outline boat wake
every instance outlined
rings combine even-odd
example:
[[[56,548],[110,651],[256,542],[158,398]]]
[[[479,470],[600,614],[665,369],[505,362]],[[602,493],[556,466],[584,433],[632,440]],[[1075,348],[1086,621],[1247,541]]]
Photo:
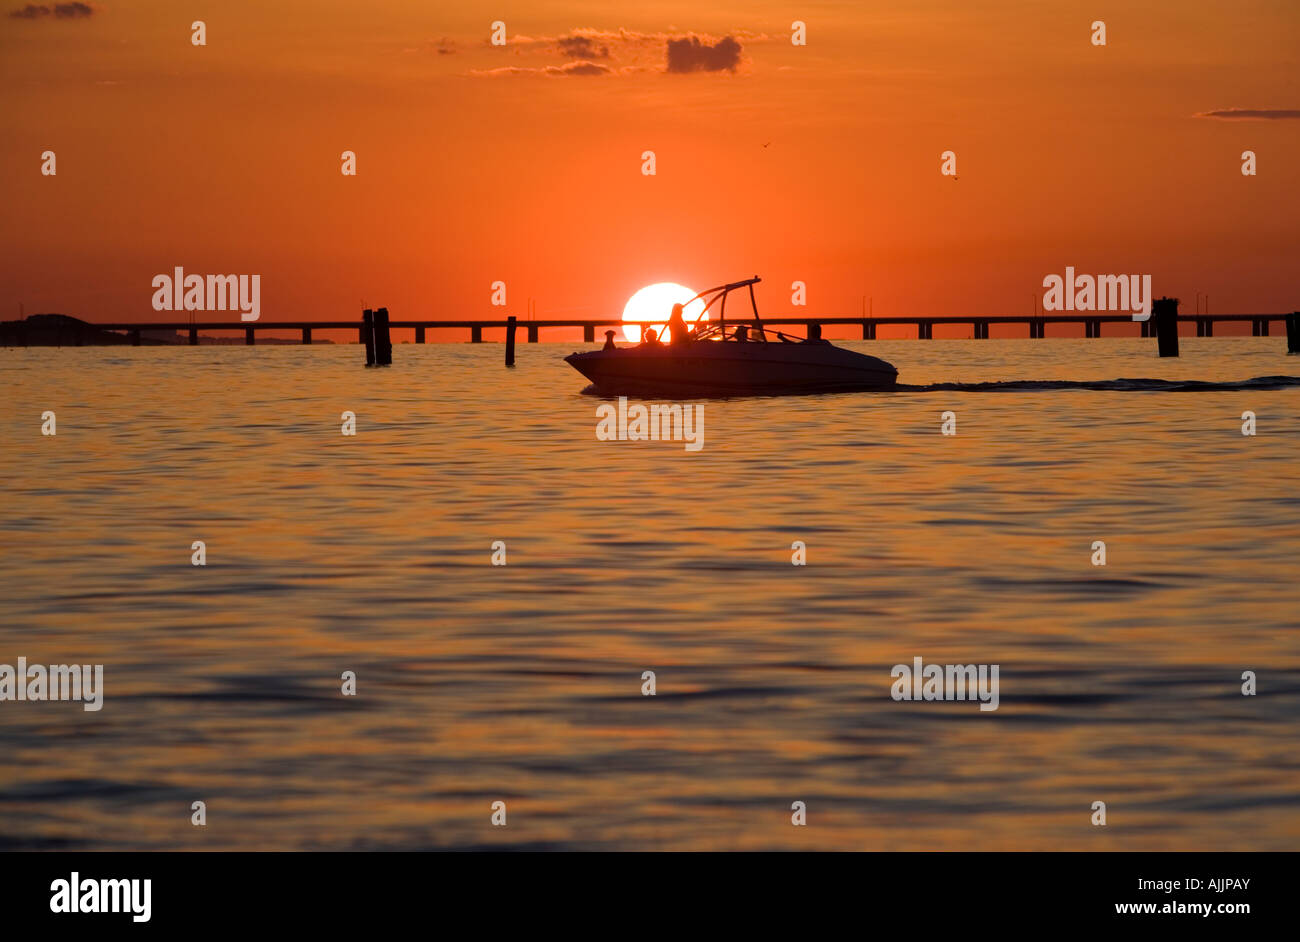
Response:
[[[976,392],[1020,392],[1074,390],[1160,392],[1206,392],[1275,389],[1300,386],[1300,377],[1284,376],[1263,376],[1239,381],[1221,382],[1190,380],[1169,380],[1149,378],[1123,378],[1111,380],[1083,381],[1051,380],[1022,380],[967,383],[959,382],[946,382],[920,385],[896,384],[891,391],[900,392],[924,392],[947,391]]]
[[[1286,376],[1263,376],[1244,380],[1219,382],[1191,380],[1169,380],[1150,378],[1123,378],[1111,380],[1079,381],[1057,380],[1022,380],[979,382],[944,382],[929,384],[898,384],[866,392],[875,393],[982,392],[1036,392],[1076,390],[1140,392],[1219,392],[1278,389],[1300,387],[1300,377]],[[825,391],[776,390],[744,395],[686,395],[686,398],[758,398],[797,395],[854,395],[851,390]],[[606,399],[615,399],[616,395],[603,391],[593,384],[583,388],[581,394]]]

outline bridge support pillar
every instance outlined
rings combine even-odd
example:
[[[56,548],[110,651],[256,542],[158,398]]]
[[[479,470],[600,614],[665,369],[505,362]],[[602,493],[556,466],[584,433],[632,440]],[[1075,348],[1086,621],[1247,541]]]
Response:
[[[197,328],[191,327],[188,333],[188,341],[189,345],[198,345],[198,335]]]
[[[388,309],[385,307],[374,310],[373,316],[375,360],[376,365],[383,366],[392,365],[392,347],[390,333],[390,321]]]
[[[809,340],[817,340],[821,339],[821,324],[818,322],[808,322],[806,334]]]
[[[415,343],[419,344],[423,344],[426,342],[425,331],[425,327],[421,326],[417,326],[415,329]]]
[[[302,329],[302,343],[305,345],[312,345],[312,330],[309,326]]]
[[[876,340],[876,324],[872,321],[864,320],[862,324],[862,339],[867,340]]]
[[[595,334],[595,326],[591,324],[587,324],[583,326],[583,338],[584,342],[590,343],[594,342]]]
[[[246,345],[255,345],[255,329],[251,327],[246,327]]]
[[[539,329],[536,324],[529,323],[528,326],[528,343],[535,343],[539,342]]]
[[[932,339],[932,324],[924,321],[918,321],[918,339]]]
[[[1159,357],[1179,357],[1178,318],[1178,300],[1170,298],[1161,298],[1154,301],[1152,317],[1158,341]]]

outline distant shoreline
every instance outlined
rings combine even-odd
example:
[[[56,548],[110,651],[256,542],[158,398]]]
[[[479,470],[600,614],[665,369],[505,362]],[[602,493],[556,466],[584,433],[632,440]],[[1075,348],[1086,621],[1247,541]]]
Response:
[[[156,330],[142,329],[138,342],[127,333],[104,330],[95,325],[77,318],[60,314],[35,314],[25,319],[0,322],[0,347],[38,347],[113,346],[190,346],[188,336],[178,331],[163,329]],[[197,338],[199,345],[245,345],[244,337],[215,337],[200,333]],[[302,345],[298,339],[260,337],[258,345]],[[315,343],[330,345],[333,341],[319,338]]]

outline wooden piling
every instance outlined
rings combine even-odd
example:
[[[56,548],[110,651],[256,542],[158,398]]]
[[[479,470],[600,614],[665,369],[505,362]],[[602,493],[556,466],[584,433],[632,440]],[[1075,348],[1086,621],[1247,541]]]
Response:
[[[507,319],[506,335],[505,365],[508,367],[513,367],[515,362],[515,335],[517,324],[517,318],[509,315]]]
[[[1178,322],[1178,299],[1163,297],[1154,301],[1152,317],[1157,335],[1159,357],[1179,357]]]
[[[386,366],[392,364],[392,345],[390,337],[389,314],[386,307],[377,309],[374,313],[374,328],[375,338],[374,343],[375,361],[376,365]]]
[[[361,339],[366,349],[366,366],[375,366],[374,312],[370,309],[364,309],[363,314],[363,325],[361,329]]]
[[[1300,354],[1300,312],[1296,312],[1287,316],[1286,321],[1287,328],[1288,350],[1288,354]]]

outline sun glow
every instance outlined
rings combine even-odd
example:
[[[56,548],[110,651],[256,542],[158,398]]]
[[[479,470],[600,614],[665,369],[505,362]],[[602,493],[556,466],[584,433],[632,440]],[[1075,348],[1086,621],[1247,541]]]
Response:
[[[658,283],[640,289],[628,300],[622,315],[624,336],[631,342],[640,342],[642,329],[636,322],[660,322],[660,326],[668,320],[673,304],[684,304],[683,317],[687,324],[699,320],[703,312],[705,322],[709,319],[701,299],[688,304],[697,292],[677,283]],[[671,332],[664,328],[664,340],[671,340]]]

